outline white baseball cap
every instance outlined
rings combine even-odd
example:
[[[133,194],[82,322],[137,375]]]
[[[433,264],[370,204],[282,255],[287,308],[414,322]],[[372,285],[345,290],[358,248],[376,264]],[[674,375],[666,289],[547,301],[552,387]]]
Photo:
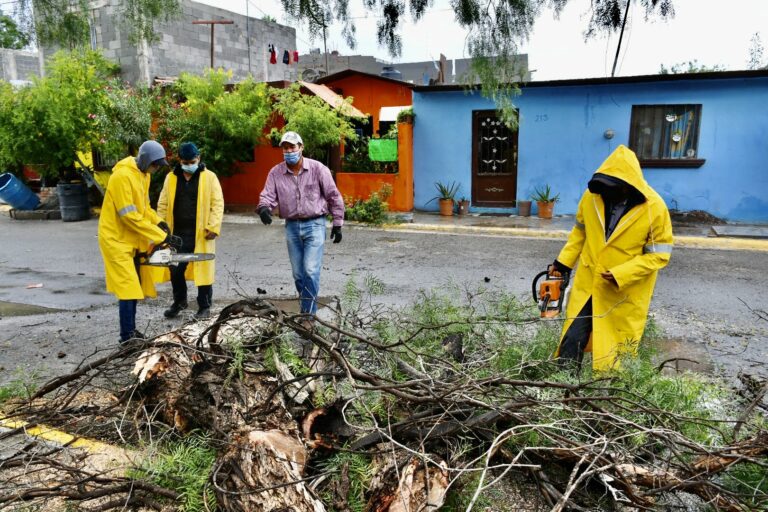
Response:
[[[301,137],[298,133],[291,131],[287,131],[289,132],[284,133],[281,139],[280,143],[281,145],[285,142],[296,145],[300,144],[303,145],[303,141]]]

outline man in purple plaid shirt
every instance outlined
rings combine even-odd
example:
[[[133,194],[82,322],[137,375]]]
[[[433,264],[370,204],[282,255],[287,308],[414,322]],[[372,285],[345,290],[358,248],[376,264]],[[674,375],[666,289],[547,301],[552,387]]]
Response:
[[[298,133],[289,131],[283,135],[280,144],[283,151],[284,162],[279,163],[270,170],[259,201],[258,212],[264,225],[269,225],[272,221],[271,213],[277,206],[281,218],[285,218],[285,227],[287,246],[296,288],[300,297],[301,312],[314,315],[317,310],[317,301],[325,238],[326,216],[330,213],[334,219],[330,237],[335,244],[342,241],[342,228],[345,209],[343,199],[328,168],[320,162],[302,156],[303,142]]]

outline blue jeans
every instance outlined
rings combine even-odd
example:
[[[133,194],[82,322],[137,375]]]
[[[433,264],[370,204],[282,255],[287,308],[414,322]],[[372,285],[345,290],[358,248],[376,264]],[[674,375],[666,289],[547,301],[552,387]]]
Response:
[[[299,295],[301,312],[314,314],[317,310],[317,299],[319,291],[320,276],[326,231],[325,216],[309,220],[286,220],[285,226],[287,246],[296,288]]]
[[[137,300],[119,300],[120,337],[121,342],[125,341],[133,337],[135,332],[135,326],[137,307]]]

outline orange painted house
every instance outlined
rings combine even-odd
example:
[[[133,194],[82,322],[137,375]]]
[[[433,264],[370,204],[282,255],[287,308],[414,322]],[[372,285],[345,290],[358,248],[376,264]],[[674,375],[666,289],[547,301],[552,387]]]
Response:
[[[344,98],[352,97],[354,107],[368,115],[371,122],[371,133],[381,135],[379,117],[382,107],[400,107],[412,105],[412,84],[393,79],[349,69],[320,78],[316,83],[325,85]],[[388,174],[341,172],[336,173],[337,186],[344,196],[354,199],[367,199],[372,193],[381,189],[384,184],[392,185],[393,192],[388,201],[390,211],[411,211],[413,207],[412,124],[398,124],[398,174]]]

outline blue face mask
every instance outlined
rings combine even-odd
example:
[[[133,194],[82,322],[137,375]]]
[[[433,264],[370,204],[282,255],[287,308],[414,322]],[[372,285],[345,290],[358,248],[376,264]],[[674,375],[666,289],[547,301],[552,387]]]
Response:
[[[283,153],[284,158],[285,162],[289,165],[294,165],[298,163],[301,157],[301,151],[295,151],[297,152],[287,153]]]
[[[196,163],[192,164],[188,164],[190,165],[182,164],[181,165],[181,169],[185,172],[192,174],[193,174],[198,170],[199,164],[200,163]]]

